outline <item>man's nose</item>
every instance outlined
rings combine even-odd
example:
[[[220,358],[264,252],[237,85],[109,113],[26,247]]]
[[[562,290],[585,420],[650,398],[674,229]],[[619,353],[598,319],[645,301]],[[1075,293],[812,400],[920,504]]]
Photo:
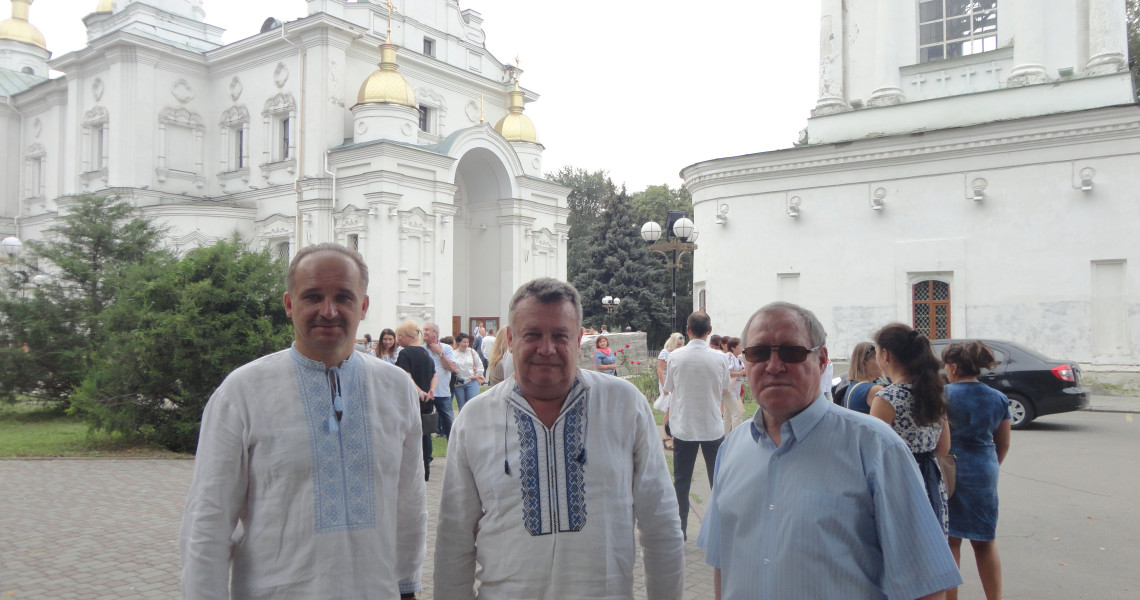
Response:
[[[322,317],[331,318],[335,317],[338,313],[338,307],[333,299],[329,298],[322,302],[320,308],[320,313]]]
[[[786,364],[779,357],[777,352],[772,351],[766,366],[766,370],[773,373],[779,373],[786,370]]]

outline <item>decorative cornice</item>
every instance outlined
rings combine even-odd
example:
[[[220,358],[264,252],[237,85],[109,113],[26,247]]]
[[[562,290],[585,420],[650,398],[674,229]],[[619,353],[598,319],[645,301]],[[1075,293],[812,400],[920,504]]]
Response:
[[[695,164],[685,168],[682,172],[686,187],[693,193],[705,186],[730,180],[735,182],[770,179],[792,175],[800,176],[865,169],[886,165],[900,165],[951,160],[966,156],[1003,155],[1040,148],[1072,145],[1085,142],[1140,136],[1140,117],[1132,115],[1130,119],[1022,133],[1011,131],[1007,134],[968,138],[968,133],[984,127],[988,133],[996,129],[994,123],[953,130],[926,132],[921,136],[900,135],[844,143],[802,147],[714,160]],[[1015,124],[1016,131],[1023,131],[1029,123],[1057,117],[1033,117],[1000,125]],[[734,163],[742,166],[733,169]],[[1116,107],[1106,110],[1121,110]]]

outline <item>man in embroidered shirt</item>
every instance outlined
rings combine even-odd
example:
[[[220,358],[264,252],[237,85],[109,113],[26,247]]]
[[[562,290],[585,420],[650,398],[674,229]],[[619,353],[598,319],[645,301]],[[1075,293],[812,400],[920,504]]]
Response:
[[[476,564],[480,564],[478,597],[541,599],[588,598],[632,598],[636,526],[639,531],[646,572],[646,589],[649,600],[681,598],[684,568],[683,543],[675,500],[669,486],[668,471],[648,402],[632,385],[621,379],[578,369],[577,358],[582,335],[580,297],[570,284],[545,277],[521,286],[509,304],[507,335],[515,367],[514,375],[466,404],[456,421],[449,444],[436,542],[434,597],[440,600],[475,598]]]
[[[752,315],[742,334],[747,376],[760,408],[751,422],[734,430],[722,445],[716,467],[716,482],[698,541],[714,571],[716,599],[767,599],[836,598],[908,600],[939,597],[962,581],[939,523],[932,512],[915,462],[905,443],[882,421],[832,404],[820,391],[820,376],[827,362],[826,333],[812,312],[789,303],[771,303]]]
[[[663,389],[668,396],[670,434],[674,437],[674,485],[682,527],[687,539],[687,518],[689,510],[689,492],[698,449],[703,453],[710,486],[714,483],[713,472],[717,453],[724,436],[722,409],[722,396],[732,388],[728,361],[722,351],[710,349],[707,339],[711,332],[711,319],[705,312],[697,311],[688,316],[687,325],[690,342],[670,354]]]
[[[230,374],[211,397],[204,412],[193,478],[182,521],[181,541],[183,598],[190,599],[273,599],[284,598],[367,599],[414,598],[426,549],[426,508],[417,392],[403,370],[353,351],[356,328],[368,309],[367,268],[358,253],[333,243],[301,248],[289,267],[284,305],[296,329],[293,347],[246,364]]]

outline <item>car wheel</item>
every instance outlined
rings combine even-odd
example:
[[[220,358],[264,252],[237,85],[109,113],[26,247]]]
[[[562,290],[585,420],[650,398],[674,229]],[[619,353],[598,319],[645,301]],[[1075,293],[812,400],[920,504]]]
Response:
[[[1014,394],[1008,394],[1007,396],[1010,402],[1011,426],[1012,429],[1025,429],[1035,417],[1035,413],[1031,403],[1024,397]]]

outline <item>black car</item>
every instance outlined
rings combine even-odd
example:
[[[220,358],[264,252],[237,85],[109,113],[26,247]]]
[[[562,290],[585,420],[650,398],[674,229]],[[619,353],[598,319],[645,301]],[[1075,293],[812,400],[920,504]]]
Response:
[[[978,376],[978,380],[1005,394],[1010,399],[1011,425],[1013,429],[1022,429],[1039,416],[1086,409],[1089,405],[1088,391],[1081,387],[1081,374],[1077,362],[1051,359],[1018,343],[1000,340],[981,339],[993,351],[998,364],[991,370],[985,370]],[[942,339],[930,341],[936,356],[941,359],[942,351],[953,342],[970,340]]]

